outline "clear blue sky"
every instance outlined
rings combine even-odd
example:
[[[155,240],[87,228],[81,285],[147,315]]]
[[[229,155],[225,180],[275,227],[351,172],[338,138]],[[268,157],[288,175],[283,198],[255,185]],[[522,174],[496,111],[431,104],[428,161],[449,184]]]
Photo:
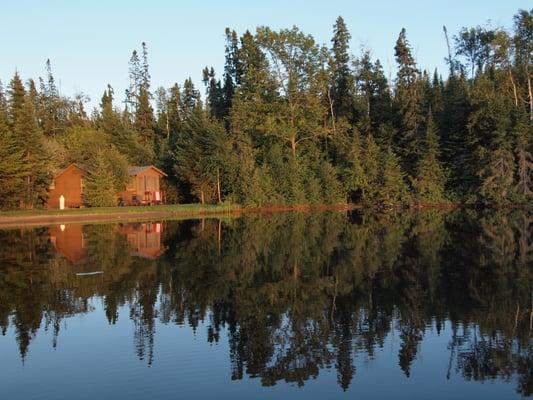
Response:
[[[449,0],[445,1],[385,0],[271,0],[267,1],[223,0],[139,1],[127,0],[3,0],[0,9],[0,36],[2,40],[0,63],[0,78],[5,85],[17,69],[24,79],[44,76],[44,65],[47,58],[51,59],[53,70],[63,94],[70,95],[80,90],[92,97],[92,106],[97,104],[107,83],[111,84],[120,100],[128,83],[127,70],[131,51],[145,41],[148,46],[153,88],[161,85],[167,87],[190,76],[200,85],[202,67],[209,65],[221,72],[224,60],[224,29],[229,26],[240,34],[247,29],[254,31],[257,25],[267,25],[276,29],[296,25],[306,33],[312,34],[319,43],[329,43],[332,33],[332,26],[338,14],[343,16],[352,35],[351,52],[358,55],[362,44],[371,49],[374,57],[381,59],[387,73],[393,67],[393,46],[400,30],[405,27],[420,66],[431,71],[436,67],[444,72],[445,43],[442,32],[443,24],[452,35],[462,27],[484,24],[489,20],[495,25],[507,27],[512,26],[512,17],[519,8],[532,8],[531,0]]]

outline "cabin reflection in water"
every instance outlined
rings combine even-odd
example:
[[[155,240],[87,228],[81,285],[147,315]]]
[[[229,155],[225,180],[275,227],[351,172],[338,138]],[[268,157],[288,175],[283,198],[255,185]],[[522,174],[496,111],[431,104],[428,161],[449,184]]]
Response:
[[[131,255],[148,259],[155,259],[162,255],[167,249],[162,243],[163,223],[159,222],[151,223],[130,223],[122,225],[118,225],[117,234],[125,236],[131,248]],[[54,247],[57,255],[62,256],[71,263],[75,265],[79,263],[87,257],[87,236],[83,229],[83,225],[75,224],[54,226],[49,228],[50,240]]]
[[[166,248],[161,243],[161,237],[163,230],[163,223],[158,222],[156,223],[143,223],[127,224],[120,227],[120,232],[126,235],[127,239],[133,250],[131,255],[151,259],[155,259],[165,252]]]
[[[77,264],[86,257],[87,253],[85,243],[85,236],[83,230],[83,225],[75,224],[71,225],[65,225],[53,226],[49,228],[50,239],[55,248],[57,254],[62,256],[73,264]]]

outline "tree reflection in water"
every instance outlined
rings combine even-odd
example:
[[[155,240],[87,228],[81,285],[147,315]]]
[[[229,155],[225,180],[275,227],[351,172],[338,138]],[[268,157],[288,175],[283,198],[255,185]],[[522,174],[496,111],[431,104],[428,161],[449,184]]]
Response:
[[[389,334],[396,333],[401,340],[397,365],[408,378],[427,331],[451,328],[448,377],[455,372],[470,380],[516,379],[518,392],[525,396],[533,393],[532,315],[533,217],[525,211],[488,212],[431,210],[419,212],[391,214],[327,213],[288,213],[269,215],[252,215],[235,219],[170,222],[145,224],[71,226],[0,231],[0,325],[4,336],[11,325],[15,333],[22,361],[26,359],[32,339],[42,325],[53,330],[55,347],[62,322],[72,315],[92,312],[90,299],[101,298],[109,324],[117,323],[121,308],[127,306],[133,323],[135,352],[139,358],[153,364],[157,321],[164,324],[186,324],[195,329],[207,321],[207,339],[213,343],[228,335],[232,378],[257,377],[267,387],[281,380],[302,385],[324,368],[335,367],[338,384],[346,391],[356,375],[355,359],[363,358],[371,362]],[[103,273],[79,276],[97,270]]]

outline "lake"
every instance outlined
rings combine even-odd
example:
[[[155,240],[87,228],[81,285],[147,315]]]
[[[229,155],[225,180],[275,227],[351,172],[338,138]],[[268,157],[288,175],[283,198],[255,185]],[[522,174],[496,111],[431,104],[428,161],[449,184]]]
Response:
[[[463,210],[445,211],[429,210],[398,213],[338,212],[252,214],[231,218],[119,224],[62,225],[30,229],[0,230],[0,394],[3,399],[208,399],[301,399],[346,398],[442,399],[463,398],[508,399],[532,396],[533,390],[533,213],[522,210],[486,211]]]

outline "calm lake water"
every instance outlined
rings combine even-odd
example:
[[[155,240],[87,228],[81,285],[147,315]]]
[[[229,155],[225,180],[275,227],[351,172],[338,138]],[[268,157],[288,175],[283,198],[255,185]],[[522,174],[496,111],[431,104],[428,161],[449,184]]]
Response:
[[[351,212],[285,213],[234,218],[123,224],[68,225],[0,231],[0,399],[185,399],[216,398],[239,399],[321,399],[325,398],[394,399],[508,399],[532,396],[533,390],[533,213],[525,211],[486,212],[466,211],[433,211],[381,214]]]

